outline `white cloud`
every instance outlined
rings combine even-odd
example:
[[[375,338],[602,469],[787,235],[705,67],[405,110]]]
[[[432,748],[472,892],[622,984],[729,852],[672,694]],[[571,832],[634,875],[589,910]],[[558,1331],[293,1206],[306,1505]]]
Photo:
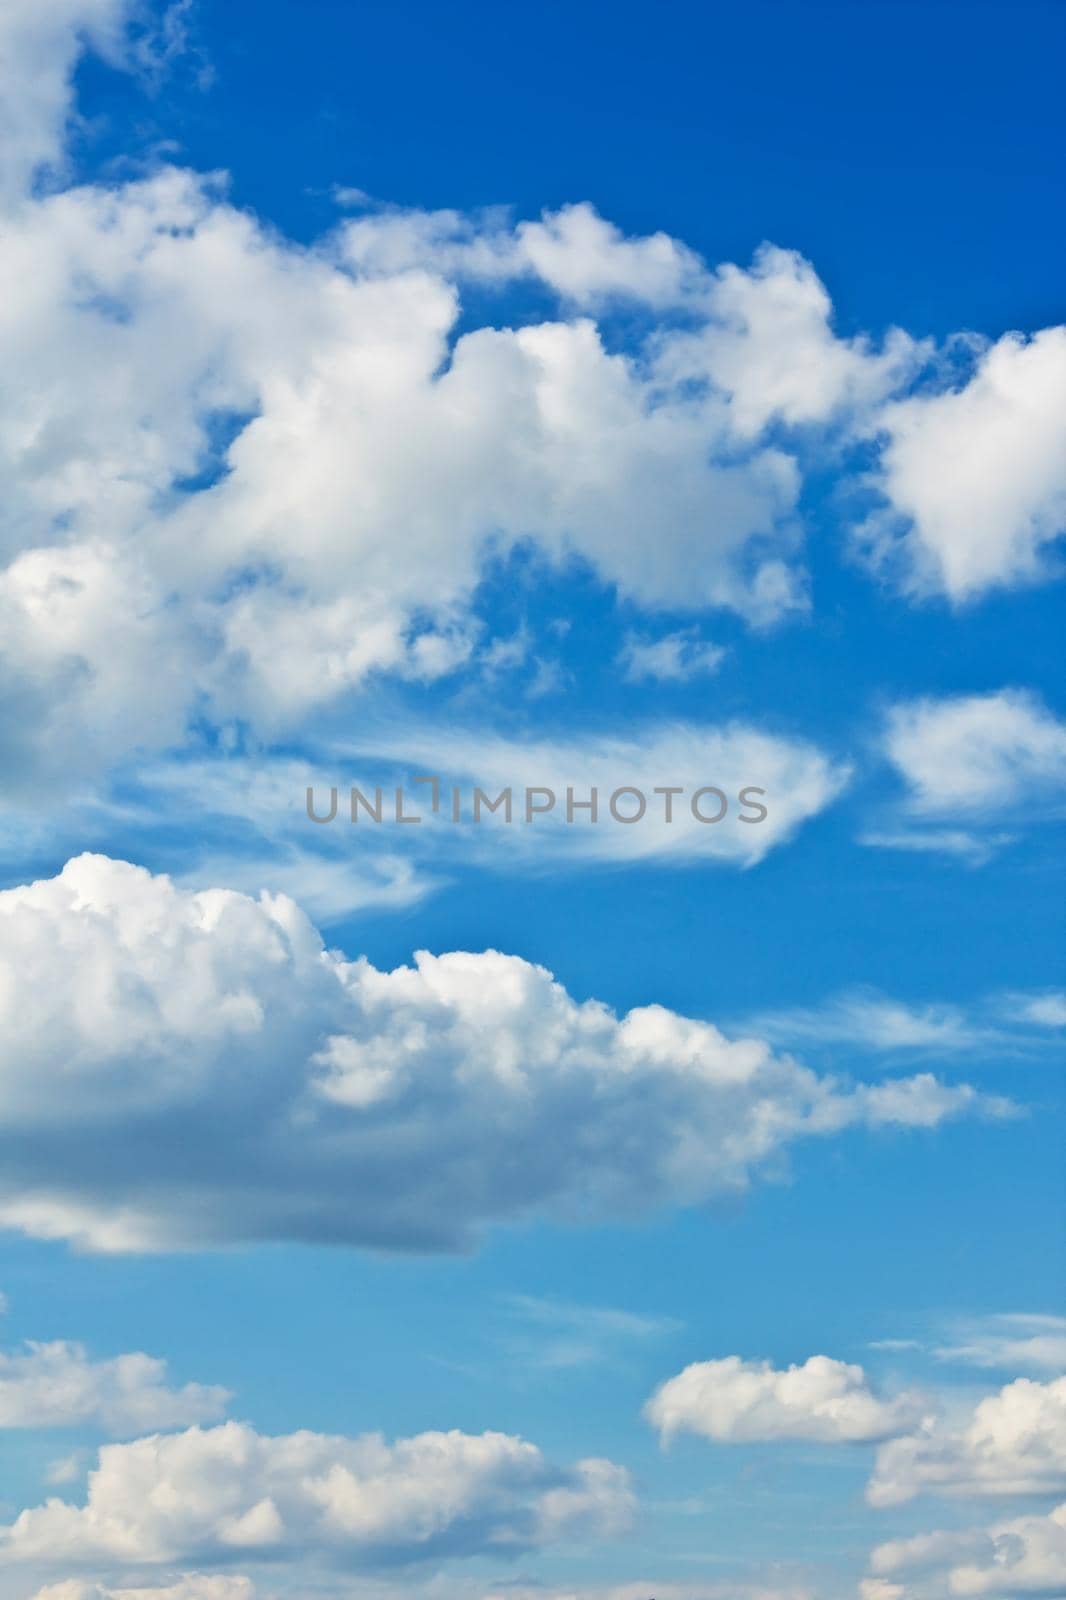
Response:
[[[873,991],[854,990],[829,999],[821,1006],[758,1014],[745,1024],[775,1042],[799,1044],[841,1044],[879,1052],[951,1052],[967,1050],[982,1042],[987,1031],[957,1006],[943,1004],[911,1005]]]
[[[586,203],[564,207],[538,221],[521,224],[517,231],[518,252],[536,276],[576,304],[587,305],[611,296],[630,297],[657,308],[678,304],[702,288],[706,272],[698,256],[663,232],[630,241]]]
[[[76,1481],[81,1475],[84,1469],[84,1458],[80,1452],[74,1452],[67,1456],[53,1460],[46,1468],[45,1481],[50,1485],[60,1485]]]
[[[328,1239],[381,1247],[466,1249],[486,1225],[537,1214],[592,1220],[739,1192],[776,1165],[793,1141],[860,1127],[932,1128],[955,1116],[1009,1114],[1005,1102],[924,1074],[887,1083],[857,1084],[820,1076],[754,1038],[729,1040],[715,1027],[652,1005],[618,1017],[598,1001],[575,1002],[543,969],[495,952],[418,956],[414,966],[384,972],[324,950],[317,932],[291,900],[215,889],[192,893],[130,865],[83,855],[57,877],[0,894],[0,948],[7,961],[0,999],[6,1055],[2,1072],[0,1221],[25,1232],[115,1250],[254,1238]]]
[[[776,1045],[809,1048],[813,1046],[843,1047],[864,1052],[918,1056],[959,1054],[1025,1060],[1038,1058],[1058,1048],[1057,1034],[1060,997],[1052,993],[997,993],[971,998],[964,1004],[941,1002],[914,1003],[888,996],[872,988],[856,988],[831,997],[816,1005],[756,1013],[732,1022],[731,1031],[752,1032]]]
[[[1020,1593],[1052,1594],[1066,1589],[1066,1505],[1060,1505],[1047,1516],[1031,1515],[1000,1524],[989,1530],[987,1549],[953,1570],[949,1578],[950,1587],[956,1595],[1014,1595]]]
[[[870,829],[859,836],[859,843],[870,847],[928,854],[939,854],[958,858],[975,867],[985,865],[998,850],[1014,842],[1017,836],[1006,833],[978,834],[964,830],[930,827],[911,829],[898,827],[890,830]]]
[[[70,109],[69,77],[85,40],[114,59],[119,47],[122,16],[129,10],[126,0],[49,0],[48,6],[35,5],[32,0],[6,0],[0,15],[0,69],[3,73],[3,93],[0,97],[0,201],[19,201],[36,173],[61,163]]]
[[[120,0],[63,0],[43,12],[20,1],[5,12],[7,75],[18,84],[0,263],[0,355],[14,400],[0,411],[0,463],[5,479],[0,586],[6,690],[0,740],[17,797],[43,775],[89,780],[127,753],[180,744],[193,715],[221,727],[238,717],[266,737],[289,732],[382,673],[420,684],[476,660],[474,596],[486,556],[530,540],[550,562],[578,556],[621,595],[649,610],[731,608],[759,627],[806,603],[797,518],[802,442],[767,442],[767,427],[862,426],[887,394],[907,384],[926,351],[897,332],[881,348],[833,333],[830,298],[808,262],[767,246],[748,270],[728,264],[713,272],[665,234],[630,240],[584,204],[515,224],[505,215],[387,211],[345,223],[312,248],[289,243],[228,203],[219,180],[164,166],[142,180],[35,194],[26,188],[33,166],[59,159],[74,63],[82,41],[128,58]],[[470,279],[512,287],[533,280],[559,300],[546,321],[459,328],[462,288]],[[634,670],[709,671],[714,647],[660,645],[634,658]],[[623,354],[610,343],[609,304],[621,296],[645,308],[648,335]],[[1013,358],[1057,348],[1054,329]]]
[[[3,785],[18,800],[41,794],[41,776],[63,774],[75,783],[107,765],[125,750],[147,744],[179,742],[185,729],[193,645],[179,618],[166,612],[162,594],[150,576],[112,548],[97,542],[33,549],[18,555],[0,575],[0,652],[8,684],[0,707],[0,742],[8,772]]]
[[[802,1364],[777,1370],[767,1361],[749,1361],[736,1356],[692,1364],[660,1387],[646,1405],[645,1414],[666,1443],[680,1432],[694,1432],[719,1443],[795,1440],[831,1443],[869,1442],[902,1432],[921,1416],[923,1403],[918,1396],[906,1394],[883,1400],[871,1392],[863,1368],[817,1354]]]
[[[985,814],[1000,815],[1009,806],[1018,806],[1018,821],[1025,821],[1048,795],[1066,791],[1066,724],[1051,714],[1036,697],[1024,691],[1006,689],[994,693],[901,703],[890,711],[885,736],[885,753],[908,785],[912,813],[925,817],[956,817]]]
[[[13,103],[20,129],[0,252],[0,357],[14,400],[0,408],[0,463],[5,479],[0,586],[7,704],[0,725],[6,767],[26,785],[42,774],[89,779],[126,753],[180,743],[192,716],[223,727],[237,717],[265,737],[289,732],[382,673],[419,684],[476,659],[474,595],[487,555],[530,541],[549,562],[579,557],[622,596],[649,610],[731,608],[759,627],[806,603],[797,518],[802,444],[766,440],[766,427],[853,422],[911,375],[920,350],[899,333],[882,350],[832,332],[830,299],[809,264],[788,251],[763,249],[750,270],[728,265],[714,272],[665,234],[631,240],[583,204],[516,224],[501,214],[385,212],[348,223],[310,248],[286,241],[228,203],[220,180],[165,166],[136,181],[34,194],[25,187],[31,165],[56,158],[70,107],[69,78],[82,38],[122,56],[119,0],[63,0],[43,13],[21,1],[6,13],[8,77],[41,85]],[[530,280],[557,298],[545,321],[460,327],[461,289],[471,279],[519,287]],[[611,342],[610,303],[622,296],[643,307],[649,331],[622,354]],[[680,669],[710,668],[709,650],[678,651]]]
[[[616,297],[639,301],[656,308],[674,307],[706,291],[707,273],[698,256],[664,233],[630,240],[586,203],[568,205],[513,227],[505,210],[491,209],[473,216],[451,210],[428,212],[387,208],[344,225],[341,244],[345,256],[362,271],[383,276],[411,270],[443,270],[460,280],[501,281],[528,276],[556,291],[565,301],[586,308]]]
[[[446,888],[455,868],[472,862],[519,876],[579,862],[701,861],[746,869],[786,843],[840,794],[849,779],[849,767],[807,741],[742,725],[629,724],[624,734],[566,732],[555,738],[494,737],[490,731],[404,723],[378,733],[368,715],[356,744],[336,742],[304,755],[222,756],[151,761],[118,771],[111,796],[90,807],[80,792],[62,794],[56,807],[28,827],[15,818],[0,833],[11,871],[17,871],[28,848],[109,850],[117,839],[130,854],[153,849],[161,828],[170,826],[181,839],[181,862],[171,857],[178,880],[192,888],[221,882],[253,894],[262,888],[290,895],[326,924],[373,907],[405,907]],[[379,785],[385,797],[382,824],[351,826],[349,789],[353,784],[370,797]],[[621,785],[640,785],[647,801],[645,817],[634,826],[611,815],[610,797]],[[698,821],[692,813],[692,796],[710,783],[727,794],[727,810],[721,821]],[[524,787],[552,785],[556,798],[552,811],[524,825]],[[492,801],[506,787],[512,789],[512,826],[480,804],[480,825],[472,824],[475,785]],[[331,788],[338,788],[338,816],[330,826],[314,826],[307,819],[306,794],[311,787],[317,815],[328,813]],[[587,810],[575,808],[567,825],[567,789],[584,801],[598,789],[598,822],[591,827]],[[432,816],[429,787],[412,781],[437,765],[441,780],[441,811]],[[395,825],[395,788],[403,789],[405,812],[424,818],[420,826]],[[706,819],[722,809],[715,794],[705,794],[696,804]],[[451,821],[452,786],[461,789],[461,825]],[[662,786],[678,786],[668,824]],[[638,801],[623,794],[616,809],[629,815]],[[746,787],[765,788],[765,795],[739,800]],[[194,838],[185,826],[191,814],[198,819]]]
[[[956,605],[976,598],[992,588],[1036,581],[1049,571],[1048,546],[1066,531],[1066,327],[1051,327],[1026,338],[1011,332],[980,353],[966,382],[944,392],[913,395],[884,407],[877,420],[885,439],[876,480],[893,510],[875,515],[857,535],[876,564],[893,569],[906,589],[918,595],[941,593]]]
[[[1053,991],[1040,994],[1019,994],[1006,997],[1005,1006],[1007,1013],[1022,1022],[1042,1028],[1056,1030],[1066,1027],[1066,993]]]
[[[9,204],[0,263],[0,356],[18,400],[0,411],[0,456],[7,488],[0,543],[9,564],[2,585],[11,721],[37,731],[12,747],[17,766],[49,757],[90,770],[123,749],[174,743],[192,710],[286,729],[379,671],[419,680],[455,670],[473,650],[470,602],[486,550],[532,538],[550,559],[580,555],[623,593],[646,605],[729,606],[764,623],[798,602],[795,460],[776,448],[737,449],[727,402],[668,387],[640,356],[612,353],[595,321],[573,315],[570,301],[626,291],[657,305],[673,276],[696,271],[687,252],[664,236],[630,242],[583,206],[505,232],[510,273],[537,272],[565,298],[558,319],[519,327],[482,326],[456,337],[459,263],[437,238],[425,264],[365,272],[341,234],[311,250],[286,243],[225,202],[217,181],[165,167],[136,183],[76,187]],[[17,75],[47,33],[59,108],[36,144],[53,148],[82,23],[106,14],[116,26],[122,7],[86,0],[56,7],[55,27],[16,28],[9,69]],[[93,727],[87,747],[72,729]]]
[[[181,1426],[217,1418],[223,1413],[230,1394],[220,1387],[191,1383],[177,1390],[166,1387],[166,1363],[142,1353],[130,1353],[94,1363],[80,1345],[63,1340],[46,1343],[29,1342],[22,1351],[0,1353],[0,1429],[72,1426],[91,1422],[117,1434],[135,1433],[148,1428]]]
[[[1020,1377],[978,1403],[970,1416],[957,1425],[941,1417],[930,1417],[910,1435],[882,1444],[866,1494],[874,1506],[894,1506],[925,1492],[954,1496],[999,1496],[1052,1494],[1066,1489],[1066,1381],[1065,1377],[1044,1383]]]
[[[213,1562],[232,1558],[318,1556],[378,1565],[483,1553],[508,1554],[574,1537],[616,1537],[630,1525],[635,1503],[625,1471],[604,1460],[586,1460],[567,1468],[553,1466],[532,1443],[504,1434],[426,1433],[390,1444],[374,1433],[350,1439],[303,1432],[268,1438],[237,1422],[102,1447],[83,1507],[56,1500],[22,1512],[0,1535],[0,1558],[9,1563],[46,1560],[55,1564]]]
[[[908,379],[928,351],[897,328],[891,331],[881,352],[875,352],[868,339],[841,340],[831,330],[832,305],[828,293],[811,266],[796,252],[765,245],[757,253],[750,272],[727,263],[718,269],[708,294],[711,316],[704,330],[664,341],[660,366],[673,380],[713,381],[729,398],[734,429],[740,437],[755,438],[772,420],[794,426],[823,423],[845,408],[860,415]]]
[[[1066,1371],[1066,1317],[1048,1314],[1006,1313],[990,1317],[956,1330],[953,1340],[937,1346],[934,1352],[939,1359],[980,1367],[1030,1371],[1039,1370],[1058,1372]]]
[[[175,743],[194,707],[220,722],[239,714],[267,733],[289,729],[380,671],[417,681],[454,671],[471,657],[475,636],[469,609],[485,551],[532,537],[551,560],[577,553],[638,603],[691,609],[724,604],[766,622],[799,601],[792,517],[799,482],[795,462],[779,450],[759,447],[738,458],[726,405],[667,391],[635,359],[611,353],[589,319],[466,332],[450,347],[460,306],[443,269],[358,278],[328,249],[304,251],[268,236],[196,175],[169,169],[119,189],[84,188],[50,196],[10,220],[0,266],[12,317],[0,320],[0,352],[19,389],[19,406],[0,416],[0,456],[9,485],[5,529],[10,564],[2,584],[12,722],[37,731],[12,747],[16,766],[45,762],[50,748],[90,771],[126,749]],[[88,724],[96,730],[87,747],[70,730]]]
[[[687,682],[694,678],[713,675],[719,668],[726,653],[724,648],[698,639],[691,631],[676,631],[656,637],[649,637],[631,633],[626,636],[618,659],[626,679],[632,682]]]
[[[871,1571],[882,1576],[872,1579],[869,1591],[870,1600],[878,1600],[880,1593],[890,1600],[892,1595],[1011,1596],[1022,1594],[1059,1595],[1066,1586],[1066,1504],[1045,1515],[1032,1514],[995,1524],[987,1529],[931,1533],[888,1542],[876,1548],[871,1557]],[[918,1578],[922,1582],[913,1588],[909,1580],[904,1588],[892,1587],[886,1580],[901,1576]]]
[[[882,734],[882,750],[907,787],[890,825],[868,829],[861,842],[881,847],[946,853],[980,866],[1021,831],[1058,811],[1066,794],[1066,723],[1049,711],[1036,695],[1021,689],[1006,688],[995,692],[900,702],[889,709]]]
[[[228,1575],[190,1574],[182,1577],[176,1582],[152,1587],[118,1587],[75,1579],[48,1585],[34,1595],[33,1600],[255,1600],[256,1591],[247,1577]]]
[[[262,888],[297,899],[303,907],[326,925],[375,908],[402,908],[414,906],[444,883],[428,868],[397,853],[364,851],[356,855],[355,849],[313,850],[279,839],[276,848],[257,854],[205,851],[196,855],[195,863],[176,876],[185,887],[198,888],[224,879],[229,886],[255,896]]]
[[[372,758],[403,764],[408,773],[436,773],[444,786],[462,786],[464,815],[471,814],[474,784],[493,798],[506,787],[513,791],[513,813],[520,823],[507,827],[483,810],[481,826],[458,829],[444,819],[434,834],[419,834],[424,844],[478,852],[492,859],[505,856],[511,869],[530,863],[539,869],[551,855],[609,861],[717,859],[744,867],[756,864],[838,797],[850,779],[850,768],[809,743],[737,722],[717,725],[657,724],[621,735],[568,732],[564,737],[514,738],[474,730],[420,726],[378,735],[367,729],[358,744],[336,753],[361,776]],[[610,812],[611,795],[625,786],[639,790],[647,805],[641,819],[621,822]],[[718,821],[698,819],[692,807],[695,792],[712,785],[725,796],[726,808]],[[522,825],[525,788],[546,787],[555,798],[551,809],[529,826]],[[722,799],[707,793],[695,805],[705,819],[722,813]],[[637,797],[621,795],[615,810],[628,818],[640,809]],[[596,789],[598,818],[594,826],[586,805]],[[671,786],[681,791],[669,799],[655,789]],[[566,821],[569,791],[573,791],[572,821]],[[742,790],[764,790],[740,801]]]

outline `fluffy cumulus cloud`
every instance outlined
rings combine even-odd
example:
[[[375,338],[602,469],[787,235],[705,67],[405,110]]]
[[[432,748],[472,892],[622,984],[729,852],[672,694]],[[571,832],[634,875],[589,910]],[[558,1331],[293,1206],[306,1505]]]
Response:
[[[216,1419],[221,1415],[230,1396],[223,1388],[191,1383],[177,1390],[166,1385],[166,1363],[141,1353],[124,1354],[109,1360],[93,1362],[80,1345],[64,1341],[28,1344],[22,1351],[0,1352],[0,1429],[96,1424],[115,1434],[134,1433],[150,1428],[167,1428]]]
[[[1049,1495],[1066,1491],[1066,1377],[1044,1383],[1020,1377],[978,1403],[970,1416],[959,1423],[944,1417],[929,1417],[913,1432],[880,1446],[866,1496],[874,1506],[895,1506],[923,1493],[957,1496]]]
[[[905,587],[916,594],[941,593],[957,604],[968,601],[995,587],[1032,582],[1046,574],[1052,559],[1050,547],[1066,532],[1066,327],[1052,327],[1027,338],[1013,333],[980,350],[964,382],[942,391],[910,396],[883,407],[876,419],[885,439],[877,481],[892,510],[876,514],[859,535],[877,563],[895,568]]]
[[[708,277],[699,257],[665,234],[630,240],[586,203],[563,206],[558,212],[513,226],[506,212],[498,208],[471,215],[444,209],[431,212],[388,208],[346,224],[342,231],[343,255],[365,275],[385,277],[412,270],[443,270],[454,279],[486,283],[526,279],[551,287],[566,303],[588,310],[619,296],[657,308],[673,308],[706,295]]]
[[[127,864],[87,855],[72,861],[58,877],[0,894],[5,1053],[0,1106],[0,1222],[38,1236],[70,1238],[103,1250],[253,1238],[333,1239],[381,1247],[452,1249],[468,1246],[485,1224],[537,1214],[589,1219],[740,1192],[758,1175],[777,1170],[790,1143],[855,1127],[931,1129],[958,1115],[1010,1113],[1004,1102],[926,1074],[865,1085],[824,1077],[753,1038],[728,1039],[715,1027],[651,1004],[619,1017],[597,1001],[575,1002],[545,969],[496,952],[428,955],[388,973],[329,951],[292,901],[216,889],[191,893]]]
[[[44,8],[17,1],[1,23],[8,144],[2,196],[0,355],[12,400],[0,406],[0,458],[6,489],[0,524],[0,609],[5,687],[0,743],[15,786],[47,771],[88,778],[128,751],[178,743],[191,723],[245,721],[266,737],[288,731],[379,673],[421,683],[461,668],[477,642],[474,596],[487,557],[531,540],[549,562],[579,557],[620,594],[647,609],[728,607],[761,626],[806,603],[796,510],[810,430],[869,428],[928,353],[898,332],[879,346],[834,332],[830,299],[811,266],[793,253],[766,247],[751,266],[711,269],[665,234],[629,239],[584,204],[518,224],[499,214],[381,212],[345,222],[312,247],[288,242],[228,202],[220,181],[166,164],[126,183],[40,184],[61,162],[76,55],[87,44],[122,62],[128,7],[115,0],[69,0]],[[911,425],[887,411],[889,478],[906,477],[901,442],[935,436],[941,401],[922,401]],[[1018,387],[1043,406],[1045,362],[1060,348],[1054,331],[1014,351]],[[990,523],[959,538],[1017,546],[1019,510],[976,490]],[[468,283],[505,293],[504,310],[482,325],[459,325]],[[1055,521],[1042,507],[1048,473],[1027,458],[1017,468],[1039,505],[1028,517],[1041,539]],[[639,659],[673,672],[709,669],[712,655],[679,648]],[[548,320],[532,320],[520,310],[527,283],[555,300]],[[620,346],[612,332],[622,302],[646,331]]]
[[[728,263],[717,270],[706,295],[710,316],[699,332],[664,343],[660,364],[673,377],[714,383],[729,398],[734,429],[741,438],[756,439],[771,422],[794,426],[823,424],[845,409],[852,415],[866,415],[872,406],[910,376],[923,353],[905,333],[893,329],[882,352],[875,352],[867,339],[842,340],[831,331],[832,308],[828,293],[809,263],[795,252],[764,245],[749,271]]]
[[[825,1443],[869,1442],[900,1432],[920,1417],[922,1402],[913,1394],[881,1399],[871,1390],[862,1367],[819,1355],[781,1371],[765,1361],[748,1361],[736,1356],[692,1364],[662,1385],[647,1404],[644,1413],[666,1442],[680,1432],[691,1432],[722,1443],[797,1440]]]
[[[90,1477],[84,1506],[57,1500],[24,1511],[0,1533],[0,1561],[45,1561],[60,1564],[223,1562],[234,1558],[315,1556],[383,1565],[480,1553],[513,1553],[572,1537],[616,1536],[629,1526],[634,1506],[627,1474],[606,1460],[585,1460],[565,1469],[550,1464],[533,1444],[505,1434],[426,1433],[389,1444],[378,1435],[335,1437],[306,1432],[269,1438],[237,1423],[153,1437],[104,1447]]]
[[[1030,1514],[994,1524],[987,1529],[935,1532],[887,1542],[874,1549],[870,1564],[873,1577],[863,1585],[864,1600],[907,1600],[938,1596],[977,1596],[1058,1595],[1066,1590],[1066,1505],[1060,1505],[1047,1514]]]
[[[727,606],[766,622],[800,602],[793,514],[800,478],[793,458],[767,445],[737,451],[726,398],[665,384],[638,358],[611,350],[589,317],[455,334],[459,291],[437,266],[370,278],[346,261],[336,240],[306,252],[272,238],[194,174],[166,169],[122,189],[81,188],[47,196],[9,219],[0,269],[9,314],[0,320],[0,351],[21,399],[0,421],[0,449],[8,490],[2,533],[7,555],[0,594],[11,684],[7,722],[37,730],[11,746],[16,768],[47,765],[49,749],[89,771],[127,749],[176,742],[193,711],[223,722],[239,715],[267,734],[287,729],[381,671],[420,682],[450,672],[469,658],[475,634],[469,606],[487,553],[532,538],[550,560],[578,555],[624,594],[647,606]],[[84,743],[71,729],[93,727]]]
[[[709,276],[672,240],[626,240],[584,207],[501,233],[482,218],[456,250],[432,218],[381,219],[425,248],[371,250],[352,224],[310,250],[287,243],[229,204],[215,181],[169,166],[128,184],[28,191],[26,172],[53,158],[70,107],[67,80],[81,42],[114,39],[122,6],[75,0],[45,11],[20,4],[4,15],[6,74],[20,80],[43,58],[41,104],[11,106],[20,122],[0,252],[0,357],[19,400],[0,410],[0,454],[5,476],[0,593],[9,691],[3,729],[16,770],[55,761],[92,771],[128,747],[175,742],[193,712],[279,729],[382,671],[421,680],[454,670],[471,652],[470,602],[486,550],[533,538],[550,559],[579,555],[623,593],[646,605],[729,606],[762,623],[800,602],[793,515],[800,481],[794,457],[762,443],[742,447],[725,391],[668,381],[646,352],[621,354],[580,304],[623,296],[657,307],[687,293],[689,278]],[[556,320],[457,331],[461,286],[487,254],[504,285],[530,275],[562,298]]]

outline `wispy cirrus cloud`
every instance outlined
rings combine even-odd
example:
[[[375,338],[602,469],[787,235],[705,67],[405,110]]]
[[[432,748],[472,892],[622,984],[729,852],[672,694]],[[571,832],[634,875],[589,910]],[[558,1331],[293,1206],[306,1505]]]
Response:
[[[1000,1314],[954,1325],[952,1337],[932,1349],[939,1360],[983,1368],[996,1368],[1006,1371],[1037,1371],[1066,1372],[1066,1317],[1052,1314],[1022,1313]]]
[[[166,867],[193,888],[224,881],[247,892],[290,893],[325,923],[369,909],[406,908],[447,885],[460,870],[473,866],[516,875],[629,863],[668,867],[696,862],[745,870],[784,847],[840,797],[850,780],[850,764],[800,736],[741,723],[647,722],[644,727],[502,736],[486,726],[374,721],[367,717],[359,741],[339,740],[297,754],[290,750],[174,757],[136,765],[115,774],[108,795],[64,794],[27,824],[19,814],[0,826],[0,852],[14,872],[29,852],[51,860],[65,849],[136,853],[153,862],[164,839]],[[351,788],[383,800],[380,824],[362,807],[351,824]],[[308,820],[308,790],[317,816],[328,816],[334,790],[338,809],[328,827]],[[511,824],[489,804],[509,792]],[[527,789],[536,790],[536,817],[525,822]],[[397,790],[405,817],[419,816],[417,826],[396,823]],[[439,804],[433,811],[431,787],[415,779],[435,774]],[[643,804],[645,814],[636,823],[624,821]]]
[[[997,1369],[1006,1373],[1051,1373],[1057,1375],[1066,1371],[1066,1318],[1054,1313],[1013,1311],[933,1321],[931,1328],[922,1328],[920,1335],[881,1338],[870,1342],[871,1349],[889,1353],[912,1352],[946,1364],[981,1369]]]
[[[507,1353],[525,1365],[551,1370],[567,1370],[625,1358],[627,1351],[677,1332],[683,1325],[674,1318],[640,1313],[620,1308],[575,1303],[551,1297],[512,1293],[502,1297],[499,1305],[509,1327],[502,1340]]]
[[[876,1054],[909,1056],[966,1054],[969,1058],[1042,1058],[1061,1051],[1060,1031],[1066,1020],[1062,996],[1054,991],[987,994],[963,1004],[947,1002],[906,1002],[871,988],[854,988],[828,998],[821,1004],[753,1014],[735,1025],[752,1030],[782,1046],[824,1046],[845,1048]]]

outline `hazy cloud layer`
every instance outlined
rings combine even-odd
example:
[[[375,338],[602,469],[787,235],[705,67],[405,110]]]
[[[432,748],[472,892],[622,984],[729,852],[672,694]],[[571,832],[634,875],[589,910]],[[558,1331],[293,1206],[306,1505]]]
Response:
[[[809,1048],[820,1046],[852,1048],[875,1053],[917,1056],[959,1053],[1027,1056],[1061,1049],[1060,1031],[1066,1020],[1061,996],[1054,992],[1013,993],[984,995],[964,1005],[941,1002],[908,1003],[870,988],[855,988],[831,997],[817,1006],[759,1013],[744,1020],[742,1026],[777,1045]]]

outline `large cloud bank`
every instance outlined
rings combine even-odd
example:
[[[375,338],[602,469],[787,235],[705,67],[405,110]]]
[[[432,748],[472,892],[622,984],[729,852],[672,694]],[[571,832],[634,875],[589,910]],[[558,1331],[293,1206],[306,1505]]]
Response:
[[[842,439],[869,435],[888,443],[871,479],[886,510],[864,523],[858,542],[881,562],[892,556],[910,588],[965,600],[996,584],[1033,580],[1063,522],[1066,335],[1053,328],[1028,341],[1011,336],[913,387],[933,352],[897,330],[880,343],[834,333],[830,298],[810,265],[792,252],[767,246],[750,266],[712,269],[667,235],[628,239],[584,204],[516,224],[504,216],[384,211],[344,223],[311,248],[290,243],[229,203],[220,180],[164,164],[126,183],[60,184],[74,64],[86,43],[119,64],[131,59],[122,0],[69,0],[43,8],[15,0],[0,19],[5,129],[0,186],[0,352],[9,400],[0,404],[0,465],[5,479],[0,586],[5,696],[0,741],[13,780],[94,774],[125,753],[181,742],[193,717],[277,734],[381,673],[424,682],[471,659],[478,636],[472,601],[487,555],[530,540],[549,561],[576,556],[643,608],[729,608],[761,626],[806,603],[797,506],[804,466],[828,428],[834,462]],[[471,283],[502,294],[500,316],[459,331],[463,294]],[[622,305],[647,331],[620,344],[612,332]],[[541,321],[521,311],[527,286],[538,291]]]
[[[64,1237],[107,1251],[236,1240],[293,1238],[430,1250],[466,1248],[486,1224],[538,1214],[589,1220],[742,1191],[800,1139],[833,1136],[853,1127],[930,1129],[960,1114],[1005,1115],[1004,1102],[927,1074],[862,1085],[823,1077],[755,1038],[729,1040],[715,1027],[652,1005],[618,1016],[597,1001],[575,1002],[545,969],[496,952],[419,955],[414,966],[384,972],[325,950],[314,927],[290,900],[217,889],[192,893],[126,863],[83,855],[55,878],[0,893],[0,998],[5,1038],[0,1111],[0,1222],[41,1237]]]

